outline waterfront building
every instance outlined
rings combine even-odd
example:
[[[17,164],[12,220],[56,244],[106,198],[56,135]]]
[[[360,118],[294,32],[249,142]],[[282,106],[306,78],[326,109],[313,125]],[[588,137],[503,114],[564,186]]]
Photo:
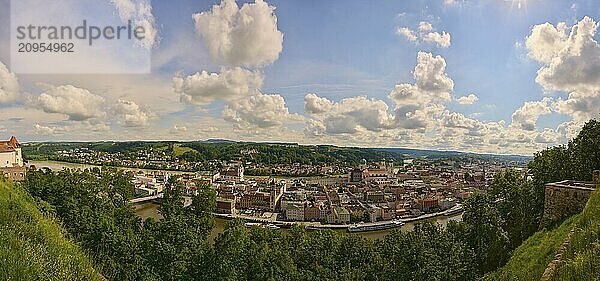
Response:
[[[307,204],[307,206],[305,208],[305,214],[304,216],[306,221],[319,221],[321,218],[321,209],[319,204]]]
[[[304,204],[292,204],[288,205],[285,211],[286,218],[289,220],[294,221],[304,221],[305,219],[305,211]]]
[[[216,205],[216,211],[217,213],[228,214],[234,214],[236,213],[235,204],[235,200],[226,198],[218,197],[217,196]]]

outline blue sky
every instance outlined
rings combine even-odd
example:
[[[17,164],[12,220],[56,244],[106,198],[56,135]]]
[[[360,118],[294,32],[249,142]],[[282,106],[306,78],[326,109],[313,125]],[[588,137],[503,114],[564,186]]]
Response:
[[[538,71],[564,66],[537,57],[532,53],[552,53],[558,59],[568,56],[574,60],[574,69],[593,70],[597,59],[586,59],[566,43],[575,25],[584,25],[586,16],[592,23],[588,29],[596,35],[585,38],[589,54],[597,51],[597,22],[600,18],[600,3],[596,1],[546,1],[542,0],[452,1],[269,1],[262,6],[250,1],[238,1],[230,28],[276,36],[283,33],[283,41],[274,40],[272,45],[266,45],[264,54],[254,47],[264,43],[238,34],[210,34],[192,15],[204,12],[204,21],[221,22],[215,9],[222,1],[148,1],[160,41],[152,50],[152,73],[145,75],[16,75],[22,90],[15,103],[2,105],[9,114],[29,120],[13,131],[28,140],[90,139],[98,136],[81,134],[70,128],[101,126],[100,135],[112,139],[201,139],[219,137],[243,140],[270,140],[369,146],[417,146],[421,148],[454,149],[485,152],[503,150],[507,153],[530,153],[546,146],[564,143],[587,118],[593,118],[597,112],[578,102],[584,97],[592,105],[599,93],[600,85],[592,78],[571,87],[542,79]],[[40,106],[39,95],[69,84],[101,97],[104,103],[118,103],[99,110],[107,114],[92,115],[85,125],[75,122],[69,113]],[[208,43],[224,36],[230,40],[244,40],[258,57],[238,63],[228,55],[216,57]],[[249,90],[231,89],[231,83],[217,89],[197,85],[235,74],[242,88],[252,84]],[[245,7],[256,12],[248,17],[265,20],[265,26],[236,26]],[[449,47],[424,40],[428,33],[449,34]],[[563,34],[551,33],[564,43],[549,46],[543,42],[543,33],[558,30]],[[431,92],[418,87],[431,77],[433,83],[451,83]],[[229,54],[248,55],[244,41],[235,41]],[[397,84],[409,87],[410,102],[393,92]],[[416,66],[437,65],[417,79]],[[397,32],[399,28],[406,28],[417,36],[413,41]],[[112,3],[119,12],[123,4],[140,2],[132,0],[119,0]],[[130,124],[112,115],[122,111],[133,120]],[[461,103],[458,98],[472,94],[477,97],[475,102]],[[0,61],[9,64],[5,47],[0,52]],[[547,77],[562,79],[564,73],[549,73]],[[419,23],[429,23],[433,28],[420,30]],[[0,124],[7,134],[13,124]],[[311,101],[324,107],[310,110]],[[268,28],[276,17],[276,31]],[[45,124],[43,114],[53,115]],[[4,39],[8,31],[5,27],[0,33]],[[173,86],[180,77],[181,87]],[[496,140],[500,136],[513,142]],[[579,69],[576,63],[588,63]],[[158,130],[161,134],[148,134]]]
[[[336,100],[346,97],[361,95],[384,99],[395,84],[411,80],[417,51],[424,50],[443,55],[448,64],[447,72],[455,82],[454,94],[458,95],[477,94],[481,102],[478,106],[453,108],[467,114],[480,113],[480,119],[510,121],[511,113],[525,101],[537,100],[544,95],[541,87],[533,80],[539,66],[537,62],[527,59],[523,50],[514,46],[518,43],[522,44],[534,25],[546,22],[556,23],[562,21],[572,24],[586,15],[592,16],[600,14],[600,5],[592,1],[525,1],[519,9],[518,2],[497,0],[482,3],[460,2],[455,5],[445,5],[440,1],[378,1],[376,5],[367,1],[324,2],[320,1],[269,1],[276,9],[279,29],[284,33],[284,48],[277,62],[265,69],[264,91],[281,93],[286,99],[291,111],[301,113],[303,109],[303,97],[308,92],[315,92]],[[159,22],[165,44],[169,44],[174,34],[185,32],[191,34],[195,31],[189,13],[208,10],[220,1],[178,1],[176,6],[164,1],[154,1],[154,12]],[[397,27],[415,27],[421,20],[435,23],[436,29],[449,32],[452,36],[452,46],[446,50],[433,46],[417,46],[394,33]],[[155,70],[167,74],[181,70],[192,72],[203,70],[217,71],[219,67],[207,61],[199,61],[196,69],[183,69],[176,65]],[[547,126],[554,125],[552,120],[543,120]],[[241,5],[252,1],[237,1]],[[563,120],[557,116],[551,119]]]

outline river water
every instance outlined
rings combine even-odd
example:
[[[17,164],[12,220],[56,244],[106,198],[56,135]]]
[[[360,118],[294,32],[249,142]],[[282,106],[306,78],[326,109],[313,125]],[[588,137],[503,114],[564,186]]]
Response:
[[[37,169],[45,168],[49,168],[54,171],[59,171],[63,169],[80,169],[82,170],[92,168],[101,168],[101,166],[86,164],[82,164],[65,162],[57,161],[47,160],[45,161],[29,161],[27,165],[35,165]],[[157,170],[138,168],[132,168],[126,167],[125,169],[132,171],[144,171],[148,172],[153,171],[157,171]],[[177,175],[178,174],[188,173],[190,172],[174,171],[168,171],[164,171]]]
[[[87,164],[81,164],[64,162],[54,161],[28,161],[28,165],[35,165],[37,169],[45,168],[49,168],[54,171],[59,171],[65,168],[70,169],[81,169],[81,170],[90,168],[99,167],[100,166],[96,166]]]
[[[158,213],[158,205],[153,203],[146,203],[135,206],[136,212],[143,220],[150,217],[157,219],[161,217]],[[219,234],[223,233],[228,221],[223,219],[215,218],[215,226],[212,231],[210,237],[211,240],[214,240]],[[392,231],[391,229],[389,230],[366,232],[361,232],[355,233],[361,236],[367,238],[376,239],[380,239]],[[459,221],[462,219],[462,213],[457,215],[448,217],[444,216],[435,217],[427,220],[436,222],[445,227],[450,220],[454,220]],[[409,231],[413,229],[416,223],[421,222],[422,221],[416,222],[409,222],[402,226],[400,229],[404,231]],[[346,232],[344,228],[343,230],[337,230],[335,231]]]

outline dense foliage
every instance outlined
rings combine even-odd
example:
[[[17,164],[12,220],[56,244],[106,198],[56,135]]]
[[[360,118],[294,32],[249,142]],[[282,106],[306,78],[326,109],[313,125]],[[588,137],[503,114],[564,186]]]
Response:
[[[0,280],[102,280],[101,275],[92,267],[92,263],[79,246],[69,241],[64,230],[51,214],[44,212],[45,208],[40,208],[29,194],[19,186],[7,181],[0,174]],[[44,203],[39,206],[48,206]]]
[[[526,280],[539,281],[549,263],[555,257],[557,250],[563,243],[568,234],[579,217],[575,215],[563,222],[562,224],[540,230],[526,240],[513,253],[507,264],[498,270],[485,275],[484,280],[494,281],[511,280]],[[589,280],[592,278],[584,278],[579,280]]]
[[[559,267],[556,277],[557,280],[597,280],[600,275],[600,188],[591,195],[586,206],[574,224],[573,233],[570,244],[563,256],[563,265]]]
[[[590,181],[594,170],[600,170],[600,122],[591,119],[583,127],[578,136],[565,145],[549,148],[535,154],[534,160],[529,163],[529,170],[533,179],[524,182],[508,178],[504,178],[502,186],[511,187],[501,192],[505,194],[499,197],[509,199],[503,202],[499,202],[499,208],[504,210],[500,213],[516,215],[518,219],[513,219],[514,224],[504,226],[511,238],[511,247],[518,245],[526,238],[533,234],[539,225],[543,213],[544,195],[544,187],[546,183],[564,180],[571,180]],[[566,265],[559,271],[559,280],[586,280],[600,272],[597,266],[598,240],[600,229],[598,220],[592,218],[598,218],[598,204],[600,196],[597,191],[591,198],[582,214],[548,226],[530,238],[517,249],[507,265],[499,271],[489,275],[489,280],[512,280],[516,277],[526,280],[539,280],[544,269],[562,243],[568,232],[575,226],[575,233],[571,247],[566,254],[569,260]],[[528,270],[527,274],[516,272]],[[510,194],[519,190],[519,194]],[[496,177],[496,183],[500,177]]]

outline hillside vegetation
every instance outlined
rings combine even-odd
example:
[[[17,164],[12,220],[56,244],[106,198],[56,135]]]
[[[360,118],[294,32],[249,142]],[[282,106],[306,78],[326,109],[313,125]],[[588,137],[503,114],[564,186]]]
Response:
[[[50,215],[46,215],[39,211],[33,198],[20,187],[3,179],[0,179],[0,280],[102,280],[101,276],[93,269],[91,261],[86,257],[78,246],[72,243],[66,238],[64,229]]]
[[[485,276],[484,280],[539,280],[544,271],[571,230],[575,230],[570,244],[563,256],[563,262],[554,276],[554,280],[597,280],[600,273],[600,190],[596,190],[591,196],[582,213],[572,216],[561,224],[548,230],[539,231],[528,239],[519,247],[515,251],[507,264],[497,271]]]
[[[380,161],[384,159],[400,161],[404,158],[396,153],[367,148],[341,147],[326,145],[304,145],[280,143],[216,142],[205,142],[201,141],[181,142],[166,141],[160,142],[150,142],[136,141],[134,142],[72,142],[50,143],[32,143],[24,145],[23,154],[30,160],[52,160],[78,162],[78,159],[59,155],[61,151],[66,151],[80,149],[85,149],[96,152],[113,153],[120,153],[120,160],[134,160],[138,158],[140,150],[148,150],[161,151],[177,159],[200,163],[212,160],[221,160],[225,161],[238,160],[247,161],[262,164],[289,164],[293,163],[310,164],[340,164],[357,165],[362,163],[364,159],[368,161]],[[252,151],[252,153],[242,153],[242,151]],[[113,163],[105,163],[109,165]]]
[[[487,275],[482,279],[491,281],[500,280],[539,280],[544,272],[547,266],[554,257],[557,250],[561,245],[579,217],[578,215],[575,215],[549,230],[545,229],[537,232],[516,249],[507,264],[498,270]]]
[[[574,232],[569,246],[563,257],[564,262],[562,266],[558,268],[557,276],[556,280],[597,280],[600,275],[600,190],[596,190],[592,195],[585,208],[575,224]]]

